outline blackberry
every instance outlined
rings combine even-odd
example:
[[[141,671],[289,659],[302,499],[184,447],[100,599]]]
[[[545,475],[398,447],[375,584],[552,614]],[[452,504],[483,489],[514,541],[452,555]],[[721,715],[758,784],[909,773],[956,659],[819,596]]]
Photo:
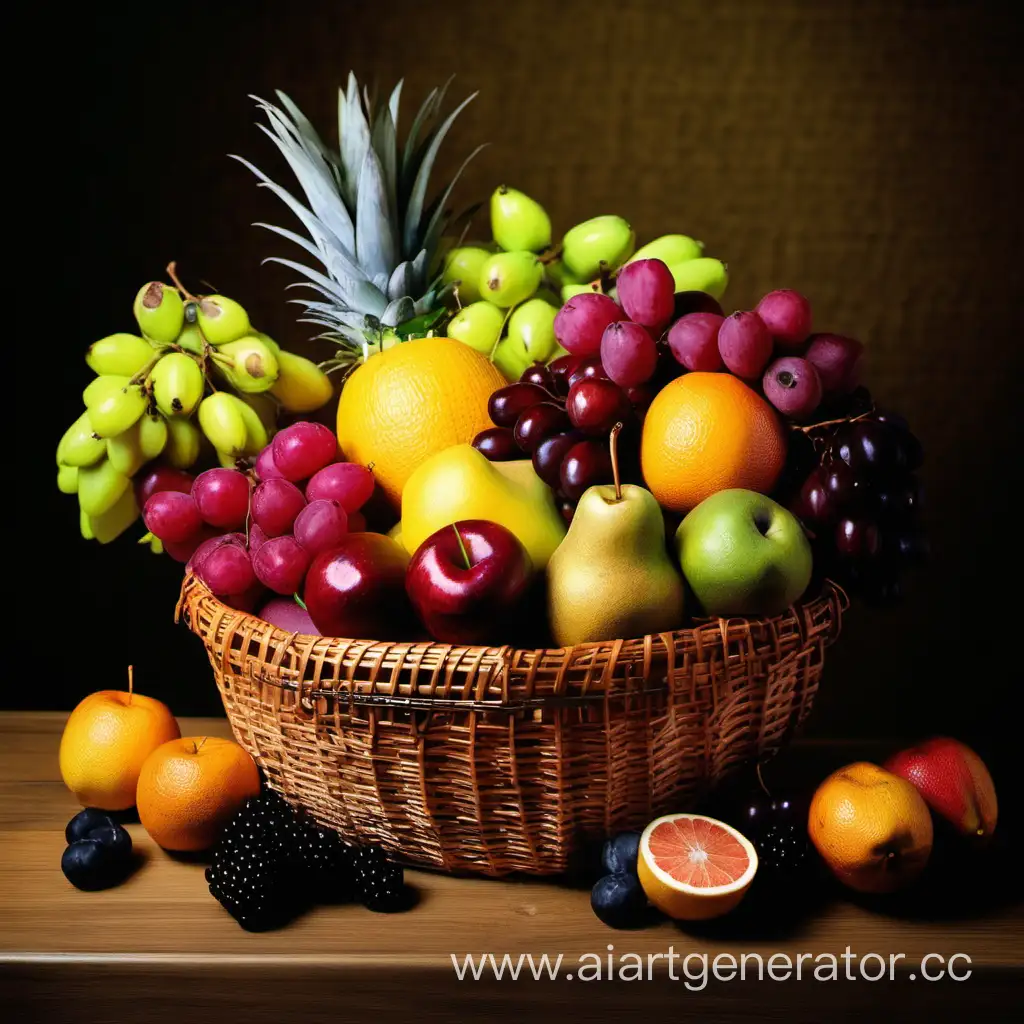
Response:
[[[353,848],[342,841],[336,832],[311,822],[303,829],[299,853],[304,869],[304,883],[316,903],[330,903],[345,902],[353,898]]]
[[[290,866],[300,853],[301,827],[292,810],[278,794],[268,790],[246,802],[228,824],[213,851],[213,860],[205,875],[211,893],[244,929],[251,931],[267,930],[285,925],[304,909],[301,886],[296,886]]]
[[[379,912],[392,912],[404,909],[408,898],[402,867],[389,859],[382,848],[374,846],[356,847],[352,855],[352,874],[355,897],[368,909]]]
[[[761,866],[769,872],[784,875],[796,874],[808,865],[810,851],[806,828],[794,821],[780,821],[769,825],[763,832],[752,840],[756,848]]]

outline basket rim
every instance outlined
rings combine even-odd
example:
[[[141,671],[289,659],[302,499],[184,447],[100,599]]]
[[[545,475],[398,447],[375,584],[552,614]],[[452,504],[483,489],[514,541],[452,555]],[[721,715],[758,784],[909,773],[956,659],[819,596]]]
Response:
[[[313,645],[342,646],[358,654],[359,659],[370,658],[421,657],[428,652],[442,653],[446,661],[475,661],[479,670],[505,671],[511,662],[523,656],[531,660],[587,661],[601,653],[614,651],[617,657],[625,647],[649,652],[658,647],[673,649],[680,642],[711,634],[718,642],[749,639],[755,631],[775,632],[780,626],[794,623],[799,630],[808,618],[828,606],[835,605],[840,616],[848,610],[850,602],[845,590],[834,580],[825,576],[811,598],[798,600],[777,616],[696,618],[686,628],[638,637],[589,642],[565,647],[517,648],[511,645],[489,646],[468,646],[442,643],[434,640],[390,641],[320,636],[284,630],[252,613],[233,608],[223,603],[194,573],[185,572],[175,612],[175,623],[186,613],[189,626],[199,634],[192,621],[191,606],[199,602],[211,608],[218,621],[229,623],[233,631],[246,630],[246,623],[259,623],[268,643],[275,646],[285,646],[301,639]],[[281,679],[277,684],[292,688],[297,685]],[[468,706],[472,701],[459,701],[459,706]],[[337,695],[336,689],[324,693]]]

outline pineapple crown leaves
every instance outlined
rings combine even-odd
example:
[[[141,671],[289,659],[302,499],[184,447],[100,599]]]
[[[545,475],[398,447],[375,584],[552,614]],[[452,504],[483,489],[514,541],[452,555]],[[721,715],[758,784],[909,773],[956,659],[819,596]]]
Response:
[[[338,107],[339,150],[332,150],[293,101],[278,90],[279,106],[253,96],[267,123],[258,126],[276,145],[300,184],[307,203],[301,202],[243,157],[234,156],[290,208],[309,237],[273,224],[256,224],[302,247],[323,269],[318,269],[281,257],[268,258],[294,270],[305,279],[289,287],[311,288],[321,298],[293,300],[304,308],[303,320],[327,328],[324,336],[365,352],[367,337],[432,312],[443,296],[438,280],[428,281],[428,272],[448,219],[446,204],[458,179],[481,145],[464,160],[452,180],[429,205],[427,201],[429,179],[440,148],[454,121],[477,94],[472,94],[441,120],[440,115],[449,82],[431,91],[413,119],[403,147],[399,146],[397,128],[402,81],[394,87],[386,104],[378,104],[350,72],[346,90],[339,90]]]

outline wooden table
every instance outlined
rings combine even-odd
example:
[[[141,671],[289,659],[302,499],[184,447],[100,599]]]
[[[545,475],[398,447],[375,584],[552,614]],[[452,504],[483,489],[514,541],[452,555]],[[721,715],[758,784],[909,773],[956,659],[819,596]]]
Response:
[[[1000,872],[1023,869],[1015,850],[909,903],[859,904],[838,891],[791,920],[736,916],[688,930],[665,922],[635,932],[612,931],[593,917],[586,892],[547,882],[457,879],[408,871],[419,906],[404,915],[375,915],[359,907],[318,908],[281,932],[251,935],[241,930],[208,893],[200,862],[174,858],[155,847],[138,824],[129,827],[143,863],[124,885],[101,893],[79,892],[60,873],[64,825],[78,808],[59,780],[56,751],[64,716],[46,713],[7,713],[0,715],[0,1002],[10,1021],[246,1021],[250,1024],[382,1020],[461,1020],[469,1018],[603,1021],[643,1013],[711,1023],[728,1020],[818,1021],[925,1014],[924,1020],[1004,1020],[1019,1003],[1024,972],[1024,911]],[[468,954],[563,955],[560,980],[534,980],[527,961],[518,979],[457,980],[450,956]],[[857,980],[814,981],[812,971],[848,949],[858,956],[899,954],[894,980],[864,981],[857,961],[836,960],[841,980],[848,964]],[[765,980],[757,979],[757,961],[748,957],[746,981],[709,979],[699,992],[701,962],[687,954],[728,955],[761,954]],[[928,954],[970,956],[969,979],[925,981],[920,960]],[[831,768],[864,753],[863,749],[805,744],[785,756]],[[645,980],[567,980],[581,962],[592,973],[611,947],[617,973],[630,977],[640,956]],[[771,954],[785,954],[795,966],[800,953],[812,954],[802,962],[803,980],[772,981],[767,972]],[[184,735],[229,734],[224,720],[182,720]],[[676,954],[654,961],[653,980],[646,980],[649,953]],[[958,975],[969,968],[962,957],[949,965]],[[925,966],[933,975],[943,967],[934,957]],[[879,960],[867,959],[867,974],[879,971]],[[727,977],[730,960],[719,959],[719,974]],[[782,975],[786,964],[777,958],[774,973]]]

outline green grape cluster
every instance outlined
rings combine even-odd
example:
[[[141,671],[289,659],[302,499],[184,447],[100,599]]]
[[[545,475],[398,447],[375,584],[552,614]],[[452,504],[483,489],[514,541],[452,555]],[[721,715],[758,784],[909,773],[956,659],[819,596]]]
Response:
[[[83,391],[84,411],[60,438],[56,453],[58,489],[78,496],[82,537],[107,543],[123,533],[141,515],[131,479],[155,460],[179,470],[192,470],[203,462],[233,467],[238,459],[257,456],[272,436],[281,408],[292,413],[310,413],[332,398],[333,386],[320,368],[310,360],[284,350],[266,334],[255,330],[245,309],[236,300],[220,295],[193,296],[179,283],[173,262],[168,268],[173,284],[153,280],[138,291],[133,307],[140,334],[118,333],[97,341],[86,351],[86,363],[97,375]]]
[[[614,215],[596,216],[569,229],[555,246],[550,217],[540,203],[520,191],[501,184],[493,193],[489,207],[493,242],[469,242],[449,249],[444,258],[441,280],[451,289],[458,308],[447,327],[448,335],[487,355],[510,381],[516,381],[533,362],[548,362],[568,353],[556,342],[553,320],[560,307],[572,297],[585,291],[607,291],[614,295],[614,276],[623,265],[637,259],[659,258],[669,266],[674,278],[676,292],[703,291],[719,299],[727,286],[727,271],[723,262],[703,255],[703,244],[684,234],[663,235],[637,250],[634,230],[624,218]]]

